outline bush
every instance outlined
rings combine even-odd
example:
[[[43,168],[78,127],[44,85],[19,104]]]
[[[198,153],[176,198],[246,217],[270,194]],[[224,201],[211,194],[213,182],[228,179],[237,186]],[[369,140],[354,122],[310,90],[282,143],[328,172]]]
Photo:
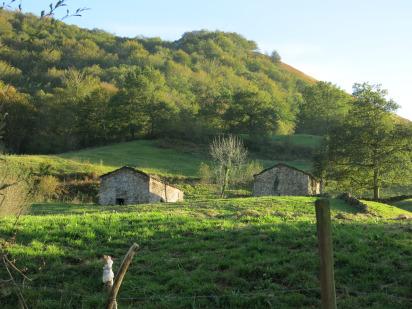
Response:
[[[30,175],[17,167],[12,167],[6,164],[4,160],[0,159],[0,216],[13,215],[18,215],[24,213],[30,203],[31,197],[32,197],[33,181]]]
[[[273,62],[275,63],[279,63],[281,61],[281,57],[279,53],[275,50],[271,53],[271,56],[270,56]]]
[[[239,185],[248,186],[252,184],[254,179],[254,175],[257,174],[263,170],[263,167],[260,162],[256,161],[252,161],[239,168],[235,173],[232,183],[235,185]]]
[[[41,200],[48,201],[54,199],[58,196],[59,192],[59,187],[60,183],[58,179],[57,178],[53,176],[48,175],[40,178],[40,179],[37,186],[37,192],[38,196]]]
[[[66,202],[70,202],[74,203],[78,202],[85,203],[96,203],[98,200],[99,184],[99,180],[88,179],[83,180],[74,180],[66,182],[60,185],[59,190],[59,200]]]
[[[200,165],[198,174],[202,183],[207,184],[209,184],[213,183],[213,172],[208,164],[202,162]]]

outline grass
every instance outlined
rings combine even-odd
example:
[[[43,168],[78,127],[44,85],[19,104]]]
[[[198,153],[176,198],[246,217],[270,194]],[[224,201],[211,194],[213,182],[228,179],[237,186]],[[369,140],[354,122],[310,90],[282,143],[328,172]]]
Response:
[[[101,164],[116,167],[126,165],[135,167],[149,173],[162,175],[187,176],[196,176],[200,163],[207,160],[207,154],[192,153],[188,153],[174,149],[170,149],[157,147],[155,141],[143,140],[134,141],[72,152],[62,154],[60,157],[80,161],[86,160],[94,164]]]
[[[40,166],[50,165],[53,173],[61,174],[74,173],[89,173],[93,172],[99,175],[108,172],[125,165],[135,167],[148,173],[162,176],[183,177],[197,177],[199,167],[202,162],[209,162],[207,151],[201,147],[194,149],[186,149],[183,147],[160,147],[157,141],[149,140],[137,140],[128,142],[64,153],[59,155],[13,155],[5,157],[12,164],[20,164],[38,171]],[[311,169],[311,162],[303,160],[296,160],[292,161],[281,161],[290,164],[298,168],[309,170]],[[265,168],[280,162],[277,160],[260,160],[251,154],[251,158],[259,160]],[[305,140],[304,136],[296,137],[296,142]]]
[[[393,203],[393,206],[398,207],[398,208],[412,212],[412,199],[407,199],[397,202]]]
[[[318,261],[313,197],[266,197],[220,200],[206,200],[187,203],[106,207],[93,205],[41,204],[33,206],[30,214],[22,217],[17,227],[17,237],[8,249],[19,267],[27,267],[26,274],[34,280],[27,283],[24,294],[32,308],[93,308],[102,307],[106,294],[101,290],[102,254],[114,255],[116,269],[131,243],[136,242],[141,246],[126,277],[119,296],[120,308],[319,308]],[[380,217],[373,217],[360,214],[340,200],[331,200],[332,209],[338,308],[410,308],[412,279],[410,261],[412,254],[411,224],[393,220],[395,207],[367,202]],[[13,218],[0,219],[0,239],[13,236]],[[14,308],[15,298],[0,298],[4,308]],[[409,211],[397,209],[399,213],[411,215]],[[339,212],[345,219],[334,218]]]
[[[299,146],[313,148],[318,148],[321,144],[322,138],[321,136],[306,134],[297,134],[293,135],[277,135],[272,137],[272,141],[283,142],[288,143],[294,146]]]
[[[102,174],[113,169],[109,166],[92,164],[89,162],[79,161],[66,159],[51,155],[8,155],[6,156],[1,156],[1,158],[6,160],[8,164],[18,165],[23,167],[32,169],[38,171],[41,166],[50,166],[52,173],[60,174],[79,173],[90,173],[94,172],[98,174]]]
[[[126,165],[138,168],[148,173],[167,176],[196,176],[199,165],[207,157],[197,154],[181,152],[171,149],[167,149],[156,147],[155,141],[141,140],[88,149],[56,155],[43,156],[39,155],[23,156],[10,156],[9,159],[13,162],[21,162],[27,166],[35,168],[42,164],[50,164],[54,172],[61,173],[94,172],[101,174],[113,170],[118,167]]]

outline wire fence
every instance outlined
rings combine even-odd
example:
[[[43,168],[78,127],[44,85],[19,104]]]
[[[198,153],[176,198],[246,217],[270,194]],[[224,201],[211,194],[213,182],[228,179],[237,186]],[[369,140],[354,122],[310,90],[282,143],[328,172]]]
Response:
[[[213,294],[196,294],[192,295],[178,294],[154,294],[132,297],[134,296],[117,297],[118,301],[123,302],[148,302],[163,301],[190,300],[203,300],[208,299],[212,300],[223,299],[231,299],[235,298],[239,299],[256,298],[258,297],[272,299],[281,295],[290,293],[299,294],[316,294],[317,297],[320,293],[320,287],[315,287],[311,288],[284,289],[270,290],[258,290],[251,292],[242,292],[234,291],[229,293]],[[340,299],[358,297],[365,297],[382,296],[395,300],[412,304],[412,297],[406,297],[395,295],[381,291],[365,292],[351,290],[346,287],[344,288],[336,288],[337,295]],[[102,297],[106,297],[106,293],[104,291],[96,292],[96,295],[78,293],[68,290],[45,286],[37,287],[24,285],[21,285],[22,291],[27,290],[33,290],[47,292],[51,292],[55,294],[59,293],[61,295],[67,294],[71,297],[77,297],[84,301],[95,299],[100,296]],[[137,294],[139,289],[128,289],[121,291],[121,294],[126,295]]]

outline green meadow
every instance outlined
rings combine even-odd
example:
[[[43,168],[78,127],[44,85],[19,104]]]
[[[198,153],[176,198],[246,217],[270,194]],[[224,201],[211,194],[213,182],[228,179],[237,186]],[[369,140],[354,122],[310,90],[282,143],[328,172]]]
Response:
[[[156,140],[137,140],[135,141],[127,142],[70,152],[56,155],[13,155],[5,157],[11,164],[19,164],[32,169],[37,170],[42,166],[50,166],[52,173],[58,174],[77,173],[91,173],[102,174],[110,171],[125,165],[135,167],[147,173],[163,176],[182,177],[197,177],[198,173],[199,167],[202,162],[209,163],[210,160],[207,147],[200,145],[178,145],[174,147],[171,142],[164,146]],[[309,135],[297,135],[290,137],[286,138],[292,141],[292,145],[314,145],[312,141],[316,141],[320,138]],[[292,160],[290,161],[282,161],[302,169],[307,170],[311,170],[311,163],[307,160]],[[281,161],[274,159],[270,160],[261,158],[252,152],[249,157],[258,161],[265,167],[268,167]],[[276,138],[282,140],[287,140],[282,135]]]
[[[321,144],[322,138],[321,136],[306,134],[297,134],[293,135],[276,135],[272,137],[273,141],[286,143],[295,146],[300,146],[312,148],[316,148],[320,146]]]
[[[37,204],[13,228],[14,218],[0,219],[0,242],[17,232],[16,240],[8,244],[8,250],[17,263],[33,281],[25,281],[24,295],[31,308],[102,308],[106,298],[101,281],[103,263],[101,258],[104,253],[114,257],[116,271],[123,256],[134,241],[141,246],[125,278],[118,300],[120,308],[318,308],[320,295],[318,278],[319,268],[314,207],[315,197],[266,197],[259,198],[216,199],[172,204],[160,204],[106,207],[93,205]],[[408,210],[379,203],[367,202],[373,215],[360,214],[340,200],[332,199],[331,204],[338,308],[411,308],[412,266],[410,262],[412,255],[411,221],[393,220],[400,215],[412,215]],[[3,308],[15,308],[15,298],[2,298]]]

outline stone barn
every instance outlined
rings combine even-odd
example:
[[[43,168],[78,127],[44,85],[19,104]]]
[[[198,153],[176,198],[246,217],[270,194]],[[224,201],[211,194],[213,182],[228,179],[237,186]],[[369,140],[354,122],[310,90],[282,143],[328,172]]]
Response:
[[[253,196],[307,196],[320,194],[320,182],[311,174],[288,165],[281,163],[264,170],[258,174],[254,176]]]
[[[183,192],[172,186],[164,183],[154,177],[143,172],[130,167],[124,166],[124,167],[103,175],[100,178],[99,200],[99,204],[104,205],[121,205],[145,203],[166,202],[174,202],[183,201]]]

